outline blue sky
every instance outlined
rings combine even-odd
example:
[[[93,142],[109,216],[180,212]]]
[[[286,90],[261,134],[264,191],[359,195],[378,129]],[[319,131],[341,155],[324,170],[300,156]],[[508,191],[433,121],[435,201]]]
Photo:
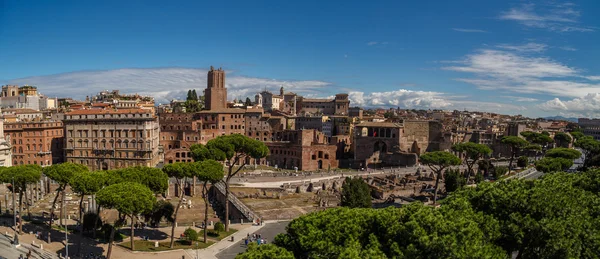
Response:
[[[276,90],[282,85],[287,89],[308,96],[330,96],[338,92],[349,92],[354,104],[364,106],[479,110],[533,116],[554,115],[600,117],[600,33],[600,2],[596,1],[462,1],[343,1],[264,1],[95,1],[0,1],[0,84],[34,84],[46,95],[82,98],[104,89],[113,89],[154,95],[159,102],[182,97],[188,88],[205,88],[206,71],[211,65],[222,66],[228,73],[229,99],[251,97],[260,89]]]

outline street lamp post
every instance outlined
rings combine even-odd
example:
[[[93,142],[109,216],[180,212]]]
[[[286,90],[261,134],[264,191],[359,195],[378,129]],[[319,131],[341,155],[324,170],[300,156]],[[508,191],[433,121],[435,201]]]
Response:
[[[65,258],[69,259],[68,258],[69,251],[68,248],[68,222],[65,218],[65,226],[64,224],[65,230]],[[65,204],[66,199],[65,198],[66,195],[62,195],[63,212],[63,216],[66,216],[67,214],[67,210]]]
[[[199,259],[198,252],[198,242],[196,242],[196,259]]]
[[[15,246],[19,245],[18,240],[17,229],[16,210],[16,200],[15,195],[16,187],[14,181],[14,175],[12,178],[12,187],[13,209],[14,227],[15,235],[14,233],[14,238],[13,242]]]

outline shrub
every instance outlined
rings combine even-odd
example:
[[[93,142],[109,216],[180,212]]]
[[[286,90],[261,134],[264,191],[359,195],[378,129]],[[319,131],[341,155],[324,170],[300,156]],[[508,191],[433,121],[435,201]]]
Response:
[[[213,230],[208,230],[207,235],[213,237],[218,237],[219,235],[220,234]]]
[[[504,166],[501,166],[494,168],[494,177],[496,180],[500,179],[501,176],[505,175],[508,171],[508,167]]]
[[[519,157],[517,161],[517,165],[518,167],[522,167],[523,168],[527,166],[529,160],[528,157],[524,156],[520,156],[522,157]]]
[[[218,234],[223,231],[225,230],[225,228],[224,224],[220,222],[216,222],[214,226],[214,231]]]
[[[459,170],[457,169],[447,169],[445,172],[445,176],[444,180],[445,186],[447,192],[452,192],[458,189],[466,184],[466,178],[461,175]]]
[[[185,239],[190,244],[192,244],[192,242],[198,240],[198,233],[193,229],[189,228],[184,231]]]

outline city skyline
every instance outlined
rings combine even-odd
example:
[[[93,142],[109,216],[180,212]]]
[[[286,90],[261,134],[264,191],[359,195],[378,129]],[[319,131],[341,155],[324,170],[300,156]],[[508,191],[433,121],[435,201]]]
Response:
[[[264,89],[276,91],[280,86],[306,96],[329,97],[339,92],[349,93],[352,106],[474,110],[531,116],[599,117],[600,113],[600,67],[592,62],[600,53],[592,47],[598,38],[598,21],[592,15],[599,5],[593,1],[559,2],[554,1],[496,2],[463,1],[448,3],[371,3],[348,2],[344,7],[334,3],[304,2],[300,4],[274,2],[255,4],[236,1],[219,4],[184,2],[177,6],[166,6],[160,2],[91,4],[64,1],[59,3],[30,3],[4,2],[0,22],[1,50],[0,78],[1,84],[37,85],[41,92],[51,96],[83,98],[102,90],[120,89],[125,92],[153,95],[159,103],[184,96],[188,89],[204,89],[209,65],[222,66],[228,74],[229,99],[250,97]],[[37,17],[23,24],[22,17]]]

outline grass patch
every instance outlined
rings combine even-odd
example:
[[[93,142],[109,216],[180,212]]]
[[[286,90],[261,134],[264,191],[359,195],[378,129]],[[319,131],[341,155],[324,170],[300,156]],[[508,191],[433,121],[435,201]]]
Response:
[[[209,229],[208,235],[207,233],[208,238],[216,239],[220,241],[230,235],[234,234],[238,230],[231,228],[230,227],[230,231],[224,231],[220,232],[218,236],[211,235],[211,231],[214,231]],[[198,232],[200,238],[202,238],[205,230],[202,230]]]
[[[195,248],[201,249],[205,248],[213,244],[215,242],[210,242],[204,243],[200,241],[193,242],[192,245],[188,245],[187,241],[180,240],[176,240],[173,248],[170,248],[170,241],[159,242],[159,246],[155,248],[155,241],[134,240],[135,251],[152,252],[161,251],[165,251],[179,249],[197,249]],[[131,249],[130,245],[130,241],[126,241],[117,245],[129,249]],[[196,242],[197,242],[198,246],[196,246]]]

